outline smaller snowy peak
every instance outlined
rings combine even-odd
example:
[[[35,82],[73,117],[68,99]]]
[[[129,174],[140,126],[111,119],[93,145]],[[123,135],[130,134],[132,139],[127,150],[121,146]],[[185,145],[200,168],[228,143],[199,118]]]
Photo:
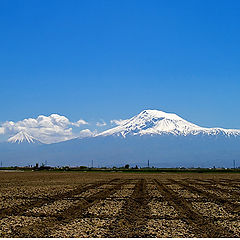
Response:
[[[13,136],[8,139],[8,142],[11,143],[19,143],[17,144],[23,143],[27,143],[32,144],[37,143],[41,143],[41,142],[29,134],[23,131],[20,132]]]

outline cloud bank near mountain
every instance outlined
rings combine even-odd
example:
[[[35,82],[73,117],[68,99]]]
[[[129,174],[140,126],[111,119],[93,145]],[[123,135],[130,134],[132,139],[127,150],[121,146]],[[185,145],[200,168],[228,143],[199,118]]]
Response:
[[[39,140],[44,143],[51,143],[63,141],[71,139],[79,136],[73,133],[73,127],[78,128],[89,123],[82,119],[81,119],[76,122],[71,122],[67,117],[56,114],[52,114],[49,116],[40,115],[36,118],[28,118],[21,121],[14,122],[12,121],[7,121],[3,123],[0,128],[0,134],[12,135],[22,131],[28,133]]]

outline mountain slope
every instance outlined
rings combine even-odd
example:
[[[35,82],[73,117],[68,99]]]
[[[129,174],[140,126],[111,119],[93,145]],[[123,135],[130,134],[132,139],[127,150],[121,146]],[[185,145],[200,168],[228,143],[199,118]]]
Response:
[[[168,134],[185,136],[190,135],[200,135],[198,134],[207,135],[211,135],[240,136],[240,130],[229,129],[215,128],[204,128],[196,125],[187,121],[175,114],[162,112],[157,110],[144,110],[139,114],[127,120],[124,120],[121,125],[111,129],[104,131],[97,136],[110,136],[112,135],[125,137],[131,135],[140,135],[138,136],[147,135],[164,135]]]
[[[124,166],[125,164],[146,166],[148,159],[156,167],[170,167],[183,166],[187,167],[196,166],[206,167],[219,166],[231,167],[234,159],[240,159],[240,137],[210,136],[212,135],[194,135],[182,136],[170,135],[133,135],[125,137],[107,136],[102,136],[80,139],[76,139],[54,144],[42,145],[41,154],[38,154],[37,158],[46,159],[50,165],[67,165],[78,166],[82,165],[89,166],[93,160],[95,166]]]
[[[20,131],[20,132],[13,136],[8,139],[8,142],[11,143],[19,143],[17,144],[24,143],[32,144],[37,143],[41,143],[41,142],[29,134],[23,131]]]

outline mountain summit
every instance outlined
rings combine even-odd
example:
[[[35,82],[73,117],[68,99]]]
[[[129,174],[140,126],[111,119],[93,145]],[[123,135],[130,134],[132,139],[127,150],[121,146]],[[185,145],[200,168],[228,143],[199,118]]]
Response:
[[[215,135],[236,136],[240,135],[240,130],[227,129],[217,128],[203,128],[185,120],[177,115],[173,113],[166,113],[162,111],[154,110],[144,110],[139,114],[129,119],[123,121],[122,124],[114,128],[104,131],[97,136],[108,136],[112,135],[121,136],[125,137],[129,135],[166,135],[166,134],[187,136],[188,135],[197,135],[201,134],[206,135]]]
[[[27,133],[23,131],[20,131],[20,132],[13,136],[8,139],[8,142],[13,143],[27,143],[31,144],[36,143],[41,143],[41,142],[32,136]]]

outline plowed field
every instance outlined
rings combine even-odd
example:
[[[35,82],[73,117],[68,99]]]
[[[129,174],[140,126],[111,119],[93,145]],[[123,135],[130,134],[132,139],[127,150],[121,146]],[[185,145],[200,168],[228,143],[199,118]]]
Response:
[[[0,237],[127,237],[240,237],[240,174],[144,174],[138,173],[134,174],[122,173],[84,173],[25,172],[21,173],[0,173]]]

